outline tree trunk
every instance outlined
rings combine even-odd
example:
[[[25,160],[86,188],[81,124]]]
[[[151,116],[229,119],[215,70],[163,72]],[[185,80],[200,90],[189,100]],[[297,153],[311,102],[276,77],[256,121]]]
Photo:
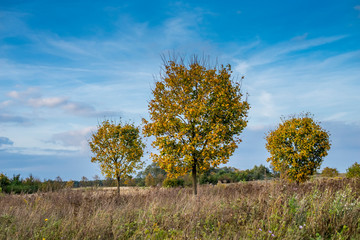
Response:
[[[196,195],[197,195],[197,177],[196,173],[197,175],[196,170],[196,162],[195,160],[193,166],[192,170],[193,184],[193,194]]]
[[[117,176],[117,195],[120,196],[120,176]]]

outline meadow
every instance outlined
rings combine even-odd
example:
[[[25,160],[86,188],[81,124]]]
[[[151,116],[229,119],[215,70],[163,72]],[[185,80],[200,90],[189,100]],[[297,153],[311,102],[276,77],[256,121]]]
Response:
[[[59,191],[30,194],[0,194],[0,239],[165,239],[360,239],[360,179],[334,178],[320,178],[298,185],[278,180],[242,182],[230,184],[200,185],[198,196],[193,196],[191,188],[143,188],[135,187],[123,189],[119,198],[114,190],[107,190],[100,188],[91,188],[74,190],[68,189]]]

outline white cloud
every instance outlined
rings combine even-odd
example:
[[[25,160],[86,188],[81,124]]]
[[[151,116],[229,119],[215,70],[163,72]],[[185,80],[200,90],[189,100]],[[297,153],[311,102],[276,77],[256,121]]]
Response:
[[[68,112],[73,114],[85,116],[92,116],[97,115],[95,108],[89,105],[84,103],[70,102],[65,102],[67,103],[63,105],[62,108]]]
[[[262,115],[265,117],[270,117],[274,115],[275,111],[275,106],[273,100],[273,98],[271,94],[265,91],[263,91],[259,97],[260,109],[259,111],[261,115]]]
[[[310,48],[323,45],[337,41],[346,37],[347,36],[342,36],[322,37],[311,39],[305,39],[306,37],[302,39],[297,39],[297,41],[289,41],[283,42],[261,50],[255,50],[253,54],[245,60],[238,60],[235,69],[239,69],[241,71],[247,70],[254,67],[269,64],[280,60],[285,58],[290,54],[298,51],[310,49]]]
[[[92,132],[96,131],[96,127],[87,127],[79,130],[74,130],[58,133],[53,135],[50,141],[51,142],[67,147],[75,147],[82,153],[89,153],[88,140],[90,137]]]
[[[61,96],[59,97],[44,97],[42,96],[39,88],[29,88],[23,91],[11,91],[6,95],[14,100],[8,100],[1,103],[0,102],[0,106],[4,108],[8,108],[12,105],[20,104],[22,107],[27,106],[33,109],[47,108],[54,109],[60,109],[71,115],[86,117],[102,117],[110,115],[119,115],[119,112],[109,111],[97,111],[94,107],[89,104],[82,102],[73,101],[66,97]],[[13,117],[9,115],[2,114],[0,117],[0,121],[20,121],[19,117]]]
[[[49,108],[57,107],[63,105],[67,102],[67,99],[62,97],[52,97],[48,98],[32,98],[28,100],[28,104],[33,107],[51,107]]]
[[[84,141],[87,142],[87,138],[89,138],[91,133],[96,130],[96,127],[87,127],[79,130],[75,130],[58,133],[53,135],[52,140],[60,143],[65,146],[81,146]]]
[[[274,97],[272,93],[264,90],[253,92],[253,93],[249,98],[250,106],[248,127],[252,130],[259,130],[263,129],[270,124],[274,123],[278,120],[281,115],[281,106],[279,106],[277,101]]]
[[[269,47],[261,45],[248,54],[248,58],[239,58],[234,62],[238,64],[234,71],[239,72],[246,70],[246,77],[243,82],[243,87],[250,95],[249,100],[250,104],[249,123],[249,128],[257,128],[278,122],[280,117],[303,112],[311,112],[318,118],[324,120],[334,120],[346,122],[360,122],[360,113],[355,103],[360,101],[360,84],[360,70],[359,66],[360,60],[360,54],[359,50],[338,53],[321,50],[305,54],[296,52],[297,50],[310,48],[319,45],[337,41],[345,37],[339,36],[320,38],[309,40],[302,40],[285,42]]]
[[[235,70],[241,74],[243,74],[247,73],[249,68],[251,67],[249,63],[245,61],[240,61],[240,63],[239,61],[235,67]]]
[[[39,95],[39,89],[34,87],[29,87],[31,88],[28,88],[24,91],[12,91],[8,92],[7,96],[11,97],[11,98],[19,100],[23,100],[32,96],[36,96]]]

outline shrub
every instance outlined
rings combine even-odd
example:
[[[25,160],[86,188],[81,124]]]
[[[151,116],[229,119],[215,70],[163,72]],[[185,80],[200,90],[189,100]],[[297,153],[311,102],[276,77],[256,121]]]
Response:
[[[6,193],[12,193],[16,194],[27,193],[34,193],[38,191],[39,190],[38,186],[20,185],[9,185],[5,187],[4,187],[3,191]]]
[[[360,178],[360,163],[359,165],[356,161],[352,166],[347,169],[346,173],[346,177],[349,178]]]
[[[324,177],[335,177],[339,175],[339,173],[336,168],[333,168],[325,167],[322,171],[321,175]]]
[[[184,180],[180,178],[166,178],[163,183],[163,187],[184,187]]]
[[[9,179],[6,175],[2,174],[0,174],[0,187],[4,187],[8,185],[10,185],[10,183],[11,183]]]
[[[206,173],[201,175],[199,178],[200,185],[201,184],[217,184],[218,181],[215,175],[213,174],[208,173],[210,172],[206,172]]]

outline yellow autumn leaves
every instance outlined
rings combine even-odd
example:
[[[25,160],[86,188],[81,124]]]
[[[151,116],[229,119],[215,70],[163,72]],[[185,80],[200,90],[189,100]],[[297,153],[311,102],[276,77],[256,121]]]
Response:
[[[152,154],[153,161],[158,163],[160,167],[167,171],[171,177],[183,175],[194,169],[201,172],[227,162],[241,140],[236,137],[247,125],[246,119],[249,105],[242,95],[239,83],[231,80],[231,65],[214,68],[207,68],[196,61],[188,65],[174,61],[168,61],[165,65],[161,80],[157,82],[153,94],[153,98],[149,104],[150,120],[143,120],[144,126],[143,132],[147,136],[155,136],[155,140],[151,145],[159,150],[159,154]]]
[[[117,179],[119,184],[120,178],[126,177],[137,169],[142,167],[141,157],[142,157],[145,146],[142,142],[139,129],[132,124],[128,123],[124,124],[106,120],[99,124],[97,132],[93,133],[89,142],[90,147],[95,156],[91,158],[91,162],[98,162],[100,166],[103,175]]]
[[[293,116],[287,119],[283,119],[276,130],[270,131],[266,138],[267,141],[266,148],[271,155],[267,160],[269,162],[273,165],[276,171],[280,171],[283,177],[296,182],[303,182],[319,168],[330,147],[329,133],[320,127],[319,123],[314,122],[314,121],[310,114],[303,114],[299,116]]]
[[[181,61],[172,60],[164,62],[164,70],[152,91],[153,97],[149,103],[149,120],[143,119],[143,134],[148,137],[155,137],[152,146],[157,149],[158,153],[151,153],[151,159],[167,172],[169,177],[176,177],[191,172],[194,177],[194,191],[196,195],[196,173],[203,172],[210,168],[226,163],[241,141],[239,135],[247,125],[247,117],[250,106],[242,94],[240,82],[231,80],[231,65],[215,67],[210,67],[195,60],[188,65]],[[266,147],[272,156],[267,160],[285,177],[298,182],[302,182],[318,168],[330,148],[329,135],[307,114],[295,116],[283,121],[276,130],[268,133]],[[108,121],[104,121],[93,135],[89,142],[91,150],[95,155],[90,161],[99,162],[103,175],[119,179],[128,175],[141,166],[140,159],[143,153],[144,145],[141,140],[139,129],[130,124],[123,125]]]

